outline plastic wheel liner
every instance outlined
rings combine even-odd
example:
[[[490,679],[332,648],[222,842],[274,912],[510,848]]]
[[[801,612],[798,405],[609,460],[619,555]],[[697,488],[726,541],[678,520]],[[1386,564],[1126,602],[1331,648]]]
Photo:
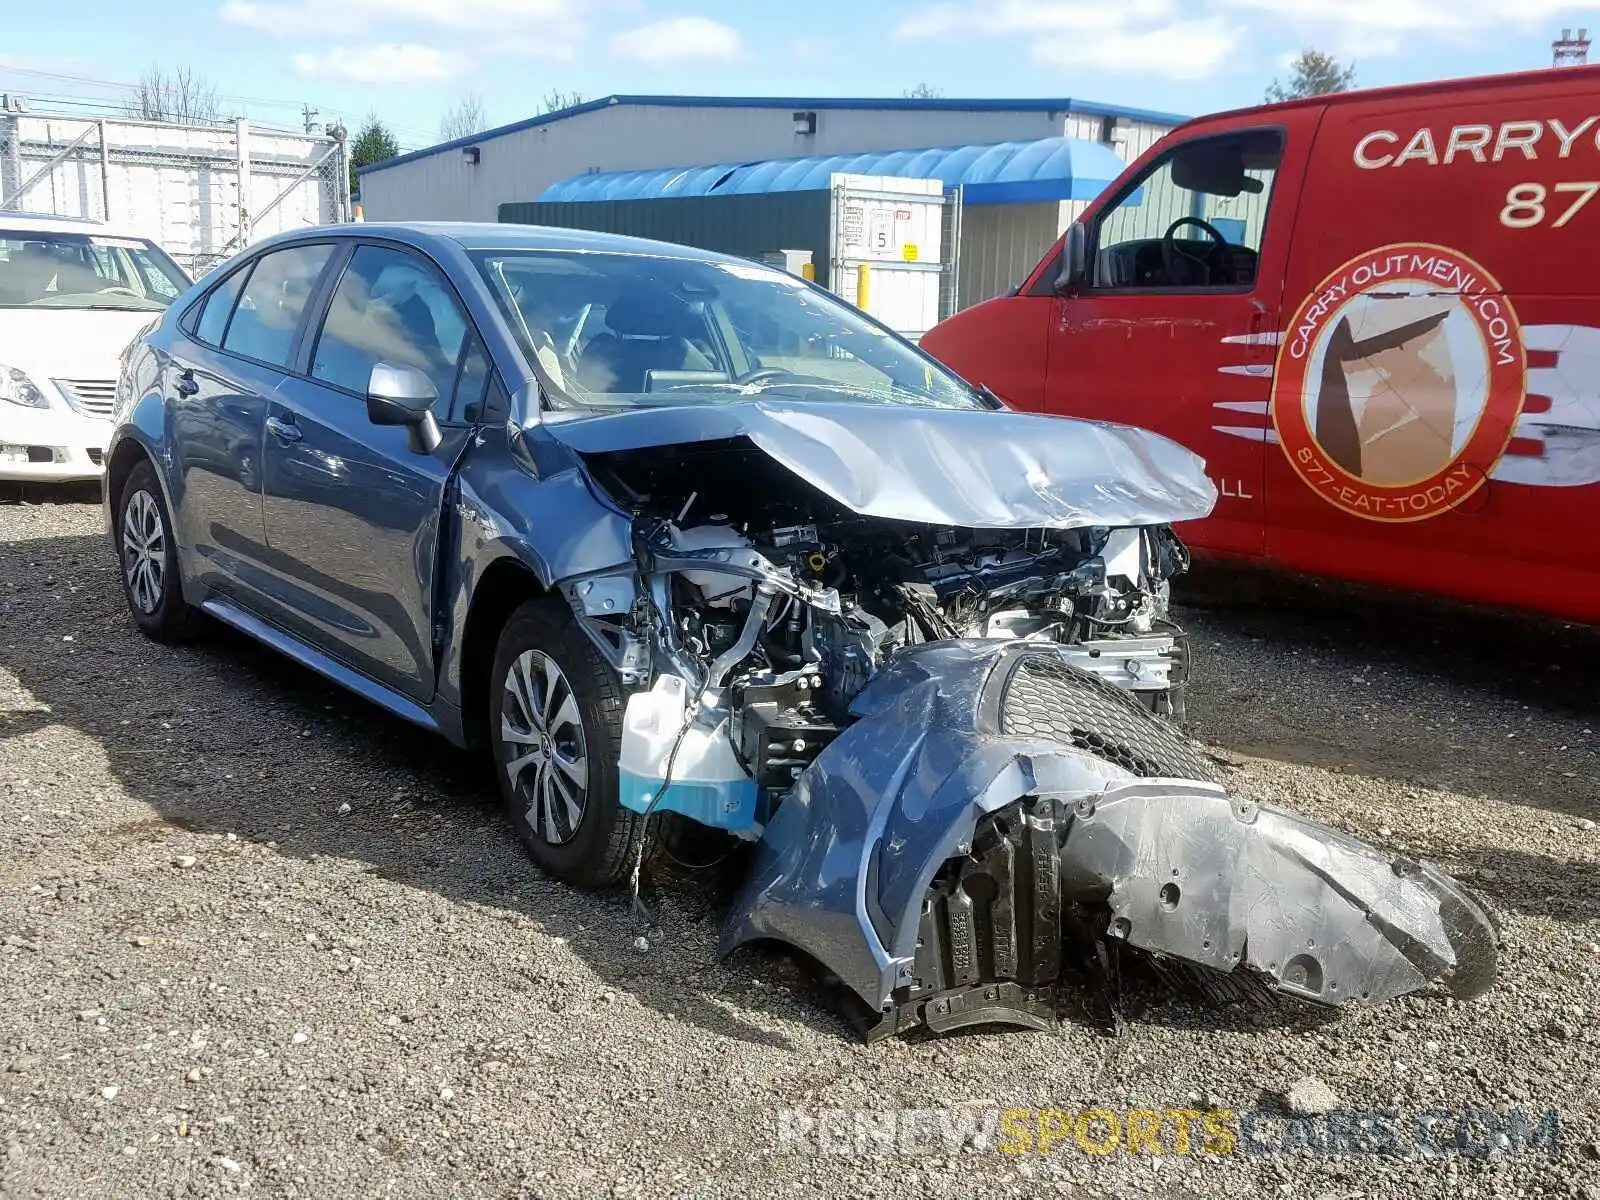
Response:
[[[1214,995],[1242,983],[1325,1005],[1387,1000],[1438,983],[1460,998],[1478,995],[1493,981],[1499,935],[1484,909],[1460,885],[1430,865],[1390,856],[1334,830],[1227,793],[1193,745],[1119,689],[1062,662],[1049,646],[954,640],[908,649],[889,663],[851,705],[857,719],[807,768],[764,832],[753,868],[724,931],[723,951],[767,938],[791,944],[835,974],[867,1007],[867,1036],[997,1022],[1043,1028],[1053,1019],[1057,986],[1099,946],[1115,941],[1212,979]]]

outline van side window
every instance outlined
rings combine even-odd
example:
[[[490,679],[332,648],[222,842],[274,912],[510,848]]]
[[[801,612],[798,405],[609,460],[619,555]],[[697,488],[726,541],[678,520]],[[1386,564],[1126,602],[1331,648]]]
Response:
[[[1095,234],[1091,278],[1096,289],[1246,290],[1253,287],[1271,197],[1283,149],[1283,134],[1277,129],[1263,129],[1212,137],[1199,137],[1174,147],[1161,157],[1101,214]]]

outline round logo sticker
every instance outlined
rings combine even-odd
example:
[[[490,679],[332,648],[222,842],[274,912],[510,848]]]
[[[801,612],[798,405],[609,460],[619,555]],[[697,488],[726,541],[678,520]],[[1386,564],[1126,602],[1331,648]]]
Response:
[[[1278,436],[1297,474],[1326,501],[1354,515],[1378,521],[1411,522],[1439,515],[1466,501],[1485,481],[1509,442],[1525,396],[1526,357],[1517,317],[1497,282],[1479,264],[1449,248],[1419,242],[1383,246],[1350,260],[1328,276],[1301,304],[1283,336],[1276,362],[1271,407]]]

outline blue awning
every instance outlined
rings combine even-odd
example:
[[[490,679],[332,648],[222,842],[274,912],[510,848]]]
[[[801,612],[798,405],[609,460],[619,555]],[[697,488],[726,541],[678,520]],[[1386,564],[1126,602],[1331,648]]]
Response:
[[[577,202],[826,190],[833,173],[938,179],[950,189],[961,186],[968,206],[1091,199],[1121,174],[1127,164],[1108,147],[1096,142],[1061,137],[993,144],[879,152],[579,175],[552,184],[537,199],[546,202]]]

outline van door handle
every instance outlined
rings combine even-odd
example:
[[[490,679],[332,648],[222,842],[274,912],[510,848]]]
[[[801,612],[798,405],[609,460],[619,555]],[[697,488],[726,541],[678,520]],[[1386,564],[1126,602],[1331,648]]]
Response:
[[[295,442],[301,440],[303,436],[291,416],[287,419],[281,419],[275,416],[269,416],[266,422],[266,429],[283,442]]]
[[[194,376],[193,370],[185,367],[176,374],[176,390],[182,397],[191,397],[197,394],[199,390],[199,385]]]

